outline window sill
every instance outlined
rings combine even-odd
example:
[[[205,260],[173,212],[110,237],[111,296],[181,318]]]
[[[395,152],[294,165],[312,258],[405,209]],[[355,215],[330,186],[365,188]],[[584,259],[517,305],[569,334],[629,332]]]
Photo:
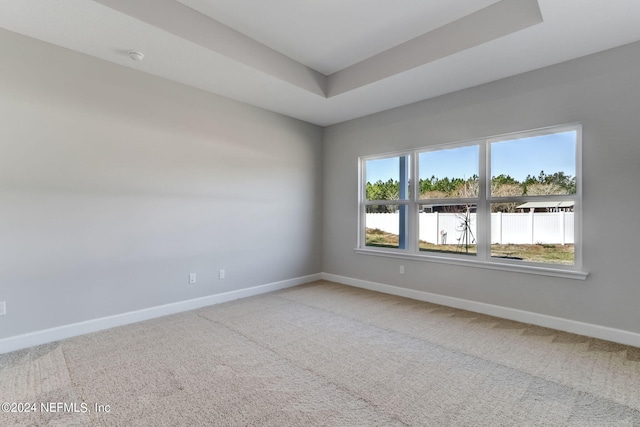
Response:
[[[488,269],[539,275],[558,277],[579,280],[585,280],[589,274],[588,272],[579,271],[559,268],[532,266],[533,265],[522,265],[500,262],[483,261],[442,256],[422,255],[404,253],[364,248],[355,248],[354,252],[364,255],[369,255],[393,258],[414,260],[447,264]]]

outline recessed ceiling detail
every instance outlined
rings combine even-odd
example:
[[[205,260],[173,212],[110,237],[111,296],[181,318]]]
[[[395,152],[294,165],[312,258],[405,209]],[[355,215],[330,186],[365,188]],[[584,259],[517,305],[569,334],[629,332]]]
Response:
[[[179,2],[172,0],[94,0],[100,3],[239,62],[321,96],[330,97],[367,85],[486,42],[543,22],[537,0],[503,0],[389,49],[327,76],[211,18],[185,5],[198,2],[183,0]]]
[[[385,0],[241,0],[177,0],[209,17],[242,33],[325,75],[329,75],[484,8],[501,0],[457,0],[453,1],[429,0],[401,0],[401,2]]]
[[[537,0],[503,0],[495,4],[401,44],[335,73],[328,77],[327,88],[327,96],[331,97],[403,72],[513,33],[543,22]]]
[[[22,46],[21,55],[37,58],[47,47],[25,39],[26,36],[132,69],[312,123],[325,126],[431,98],[627,44],[640,41],[640,0],[585,1],[581,0],[407,0],[398,3],[385,0],[52,0],[43,1],[2,0],[0,4],[0,42],[7,46]],[[146,54],[143,62],[133,62],[127,54],[132,49]],[[55,61],[59,53],[52,49],[50,59]]]
[[[309,68],[286,56],[174,0],[94,0],[97,2],[163,30],[260,71],[267,73],[277,78],[321,96],[325,96],[326,77],[318,72]]]

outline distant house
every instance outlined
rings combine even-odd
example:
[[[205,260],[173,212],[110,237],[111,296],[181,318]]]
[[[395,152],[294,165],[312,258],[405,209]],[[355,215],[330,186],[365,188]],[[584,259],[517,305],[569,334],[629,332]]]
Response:
[[[423,204],[419,206],[422,213],[433,213],[437,212],[442,213],[465,213],[468,209],[470,213],[476,213],[476,205],[459,205],[437,204]]]
[[[573,212],[574,205],[574,201],[543,201],[539,202],[527,202],[516,207],[521,210],[521,212],[531,211],[536,212]]]

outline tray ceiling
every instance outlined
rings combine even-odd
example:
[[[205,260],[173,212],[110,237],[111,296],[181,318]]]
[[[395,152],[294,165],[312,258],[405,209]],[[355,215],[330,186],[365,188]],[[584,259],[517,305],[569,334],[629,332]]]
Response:
[[[636,0],[458,0],[404,0],[397,2],[378,0],[268,1],[248,0],[51,0],[44,2],[29,2],[22,0],[3,0],[0,4],[0,28],[18,33],[144,72],[320,125],[328,125],[470,87],[640,40],[640,2]],[[144,53],[144,61],[134,62],[126,53],[132,49]]]

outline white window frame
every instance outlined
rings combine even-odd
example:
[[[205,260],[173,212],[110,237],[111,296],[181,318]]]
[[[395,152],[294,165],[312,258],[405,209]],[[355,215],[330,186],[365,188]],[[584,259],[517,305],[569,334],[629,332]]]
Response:
[[[358,237],[355,252],[362,254],[476,267],[584,280],[589,275],[582,268],[582,124],[569,124],[512,133],[465,141],[360,157],[358,164],[359,187],[358,202]],[[426,204],[424,200],[418,199],[419,176],[418,161],[420,153],[462,147],[476,144],[479,148],[479,194],[477,198],[465,198],[429,199],[430,204],[444,203],[452,205],[476,203],[477,245],[477,255],[429,252],[419,251],[418,224],[419,205]],[[490,194],[491,160],[491,143],[565,132],[576,131],[576,157],[575,161],[576,193],[568,195],[494,197]],[[497,202],[512,202],[545,201],[548,200],[574,201],[574,265],[568,265],[531,262],[491,257],[491,225],[490,204]],[[410,188],[407,200],[380,201],[366,201],[366,161],[401,156],[409,156],[410,171],[409,176]],[[365,225],[366,205],[381,204],[408,205],[408,237],[406,249],[365,246]]]

